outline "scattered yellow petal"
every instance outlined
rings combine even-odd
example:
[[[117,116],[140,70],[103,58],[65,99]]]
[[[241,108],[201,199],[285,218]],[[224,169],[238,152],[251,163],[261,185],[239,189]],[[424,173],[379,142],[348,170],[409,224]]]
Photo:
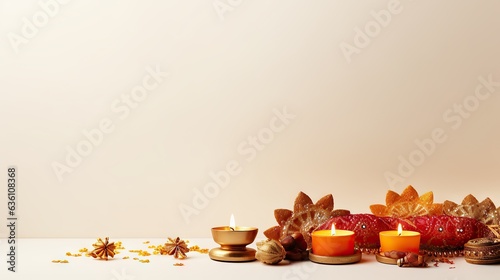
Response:
[[[60,263],[69,263],[68,260],[61,260]]]
[[[83,248],[78,251],[80,252],[88,252],[88,249],[87,248]]]
[[[129,256],[124,256],[123,259],[129,259]]]
[[[139,260],[139,258],[135,257],[134,256],[133,260]]]
[[[149,263],[150,262],[149,259],[143,259],[145,260],[140,260],[141,263]]]
[[[207,254],[209,251],[209,249],[205,249],[205,248],[203,249],[198,246],[199,245],[195,245],[190,247],[189,246],[190,251],[195,251],[203,254]]]
[[[184,264],[182,263],[174,263],[173,266],[184,266]]]
[[[149,244],[150,242],[151,241],[147,241],[143,242],[143,244]]]
[[[83,254],[77,253],[73,254],[70,252],[66,252],[66,256],[77,257],[81,257],[82,255]]]
[[[116,250],[121,249],[126,249],[122,246],[122,242],[121,241],[117,241],[116,243],[115,241],[115,248]]]
[[[159,245],[155,245],[157,246],[152,245],[147,248],[151,248],[153,249],[153,253],[154,255],[158,255],[162,254],[163,248],[163,244]]]

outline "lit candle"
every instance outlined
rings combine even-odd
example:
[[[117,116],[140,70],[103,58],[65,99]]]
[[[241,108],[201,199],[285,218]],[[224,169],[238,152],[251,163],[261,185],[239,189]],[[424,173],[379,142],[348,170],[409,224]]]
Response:
[[[353,231],[343,230],[336,230],[333,223],[331,230],[320,230],[312,232],[312,250],[313,254],[321,256],[349,256],[354,254],[354,242],[355,236]]]
[[[231,214],[230,219],[229,226],[225,226],[217,227],[212,228],[212,233],[216,233],[218,237],[219,236],[223,237],[221,241],[225,244],[227,243],[231,245],[241,244],[247,242],[247,240],[244,241],[239,239],[247,239],[247,234],[250,238],[254,239],[257,233],[257,228],[251,227],[236,226],[235,219],[233,214]],[[246,244],[250,244],[253,240],[252,241]],[[216,241],[217,243],[222,244]]]
[[[400,223],[397,231],[383,231],[379,233],[381,247],[380,251],[383,252],[395,251],[419,253],[420,241],[420,233],[413,231],[403,231]]]

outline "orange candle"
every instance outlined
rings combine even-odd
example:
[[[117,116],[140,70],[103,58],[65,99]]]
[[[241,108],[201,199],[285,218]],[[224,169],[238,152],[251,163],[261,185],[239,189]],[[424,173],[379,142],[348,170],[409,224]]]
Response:
[[[354,242],[355,236],[353,231],[343,230],[336,230],[332,223],[332,230],[321,230],[312,232],[311,236],[312,238],[312,250],[313,254],[321,256],[348,256],[354,254]]]
[[[400,223],[397,231],[383,231],[379,233],[381,247],[380,251],[383,252],[395,251],[419,253],[420,241],[420,233],[413,231],[403,231]]]

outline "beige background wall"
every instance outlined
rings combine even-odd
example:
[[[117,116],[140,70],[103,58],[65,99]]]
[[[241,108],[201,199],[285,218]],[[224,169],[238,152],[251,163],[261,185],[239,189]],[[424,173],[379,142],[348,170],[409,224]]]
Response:
[[[316,200],[328,193],[334,194],[336,208],[346,208],[355,213],[369,213],[369,204],[384,203],[386,190],[402,191],[410,183],[421,193],[433,190],[437,203],[448,199],[458,202],[470,192],[481,200],[488,196],[500,206],[500,44],[499,1],[313,1],[128,1],[39,1],[24,1],[6,0],[0,2],[0,182],[6,182],[6,166],[15,165],[19,168],[18,207],[19,237],[162,237],[166,236],[209,237],[211,227],[227,224],[232,212],[238,224],[266,229],[274,224],[273,209],[292,207],[295,196],[302,190]],[[0,217],[6,217],[6,191],[2,187]],[[214,180],[211,172],[218,173],[220,181]],[[0,235],[5,236],[6,227],[0,227]]]

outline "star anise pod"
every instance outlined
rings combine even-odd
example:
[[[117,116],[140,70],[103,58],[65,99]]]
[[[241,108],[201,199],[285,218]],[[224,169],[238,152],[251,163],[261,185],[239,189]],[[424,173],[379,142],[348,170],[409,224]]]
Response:
[[[168,254],[168,255],[172,255],[176,258],[181,259],[187,258],[186,253],[190,251],[187,245],[184,240],[181,240],[178,236],[175,240],[169,237],[168,240],[170,240],[166,243],[161,251],[162,256],[163,255]]]
[[[101,238],[98,238],[96,243],[91,245],[95,248],[94,249],[90,254],[92,257],[101,259],[108,260],[109,257],[113,258],[115,254],[115,250],[116,246],[115,246],[114,242],[109,242],[109,238],[107,237],[106,237],[104,242]]]

